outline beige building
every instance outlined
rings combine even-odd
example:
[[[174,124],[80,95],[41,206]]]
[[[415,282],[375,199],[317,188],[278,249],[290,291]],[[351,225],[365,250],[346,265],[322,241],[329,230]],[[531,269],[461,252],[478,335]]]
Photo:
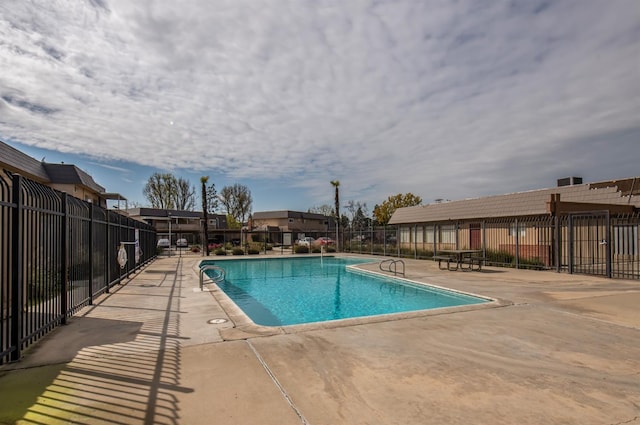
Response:
[[[134,208],[127,210],[128,215],[132,218],[143,221],[149,224],[156,230],[158,239],[170,239],[171,245],[175,244],[178,239],[186,239],[189,245],[202,243],[203,223],[203,212],[193,211],[172,210],[151,208]],[[210,214],[208,217],[208,240],[225,240],[228,232],[226,216],[218,214]]]
[[[579,178],[561,179],[557,187],[509,194],[431,204],[397,209],[388,224],[397,225],[399,249],[406,254],[427,259],[442,250],[465,249],[482,251],[489,261],[501,265],[527,265],[538,268],[550,268],[594,274],[615,275],[617,269],[625,277],[640,277],[638,222],[640,202],[640,177],[582,184]]]
[[[29,179],[66,193],[77,198],[106,208],[108,199],[125,199],[117,194],[106,193],[105,188],[95,182],[90,175],[72,164],[55,164],[37,160],[0,141],[0,167],[10,172],[19,174]],[[8,178],[5,174],[4,178]]]
[[[331,230],[335,230],[334,221],[332,217],[325,216],[321,214],[285,210],[277,211],[257,212],[252,215],[251,230],[279,230],[284,232],[301,233],[307,233],[326,232]]]

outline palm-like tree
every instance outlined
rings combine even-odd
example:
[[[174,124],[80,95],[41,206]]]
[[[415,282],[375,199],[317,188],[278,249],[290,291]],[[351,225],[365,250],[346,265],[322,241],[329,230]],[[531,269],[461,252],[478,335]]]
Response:
[[[200,178],[202,189],[202,206],[203,212],[204,228],[203,232],[204,232],[203,244],[204,244],[203,248],[207,256],[209,256],[208,237],[208,213],[207,204],[208,206],[207,198],[207,194],[206,185],[208,181],[209,177],[207,176],[203,176]]]
[[[339,205],[339,191],[340,181],[338,180],[334,180],[330,182],[335,188],[335,209],[336,231],[336,249],[338,252],[339,248],[339,224],[340,220]]]

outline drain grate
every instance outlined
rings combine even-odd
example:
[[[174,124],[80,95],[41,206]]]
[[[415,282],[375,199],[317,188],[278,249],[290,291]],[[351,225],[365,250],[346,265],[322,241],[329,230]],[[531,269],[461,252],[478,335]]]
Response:
[[[223,318],[214,318],[216,319],[211,319],[206,323],[211,324],[222,324],[228,322],[228,320]]]

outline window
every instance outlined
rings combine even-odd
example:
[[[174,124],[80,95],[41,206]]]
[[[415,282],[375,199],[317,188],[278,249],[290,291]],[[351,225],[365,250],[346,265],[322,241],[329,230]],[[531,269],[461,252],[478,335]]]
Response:
[[[517,223],[513,223],[511,227],[509,229],[509,236],[515,237],[518,231],[518,227],[520,232],[519,236],[523,238],[526,234],[526,230],[525,226],[521,224],[519,226]]]
[[[400,232],[400,242],[407,243],[411,241],[411,228],[409,227],[401,227]]]
[[[289,218],[288,221],[288,223],[294,223],[294,218]]]
[[[434,243],[434,230],[432,226],[430,226],[425,228],[425,242],[430,244]]]
[[[416,233],[416,238],[415,242],[418,243],[423,243],[424,239],[424,230],[422,226],[417,226],[415,231]]]
[[[455,244],[456,240],[456,226],[454,225],[444,225],[440,226],[440,242],[442,243]]]

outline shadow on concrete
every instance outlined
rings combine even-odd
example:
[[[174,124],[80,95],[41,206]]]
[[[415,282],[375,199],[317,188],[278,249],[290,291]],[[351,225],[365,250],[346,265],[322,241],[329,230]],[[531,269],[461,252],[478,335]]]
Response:
[[[72,324],[55,333],[37,349],[41,363],[46,350],[51,350],[51,356],[44,366],[29,366],[28,361],[19,365],[22,369],[7,370],[0,378],[0,391],[3,395],[0,405],[0,423],[47,424],[57,423],[94,424],[179,424],[180,412],[176,393],[192,393],[192,389],[179,386],[181,361],[179,316],[181,284],[176,270],[167,270],[162,277],[158,272],[153,277],[156,293],[149,294],[149,281],[131,282],[120,289],[121,294],[128,293],[129,297],[116,297],[120,300],[126,299],[127,305],[120,305],[107,299],[90,308],[87,317],[76,318]],[[18,394],[19,403],[4,395],[10,392]]]

